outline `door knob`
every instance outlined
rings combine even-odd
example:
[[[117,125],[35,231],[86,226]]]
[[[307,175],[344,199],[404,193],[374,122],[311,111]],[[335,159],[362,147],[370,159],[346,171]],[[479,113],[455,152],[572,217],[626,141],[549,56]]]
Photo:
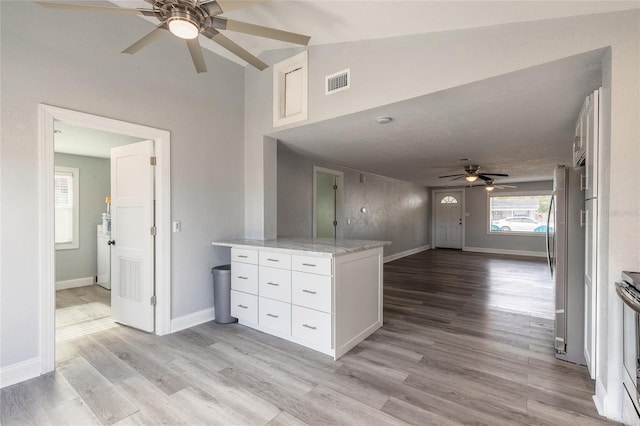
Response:
[[[115,240],[110,240],[106,243],[109,245],[115,245]]]

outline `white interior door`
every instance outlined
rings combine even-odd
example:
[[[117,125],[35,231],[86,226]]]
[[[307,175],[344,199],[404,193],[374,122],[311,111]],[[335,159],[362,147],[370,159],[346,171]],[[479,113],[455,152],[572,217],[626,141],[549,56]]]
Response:
[[[435,202],[436,206],[435,230],[436,232],[436,247],[447,248],[462,249],[462,193],[458,191],[446,192],[437,193]]]
[[[111,295],[112,317],[115,321],[149,332],[154,331],[154,306],[151,301],[154,294],[154,239],[151,230],[154,225],[154,207],[153,203],[154,171],[150,159],[153,154],[153,141],[143,141],[111,149],[111,186],[112,208]]]

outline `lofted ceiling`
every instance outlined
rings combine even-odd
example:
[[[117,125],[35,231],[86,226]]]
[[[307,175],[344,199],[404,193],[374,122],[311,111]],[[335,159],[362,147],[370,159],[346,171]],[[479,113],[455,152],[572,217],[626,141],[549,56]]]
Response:
[[[503,172],[511,175],[498,183],[550,179],[554,164],[569,162],[574,123],[585,95],[600,85],[602,52],[592,52],[574,57],[436,93],[334,119],[277,132],[273,135],[296,151],[331,163],[430,186],[440,186],[448,184],[436,176],[461,172],[463,164],[480,164],[483,172]],[[391,37],[591,14],[612,12],[640,8],[640,1],[419,1],[356,1],[274,0],[224,14],[230,18],[312,36],[310,46],[368,39],[383,39]],[[292,47],[290,44],[242,34],[226,32],[228,36],[255,55],[271,50]],[[240,65],[244,62],[204,37],[199,37],[203,47]],[[149,3],[142,0],[110,0],[118,6],[149,8]],[[148,32],[158,23],[152,18],[140,18],[139,37]],[[395,120],[386,125],[376,124],[375,117],[390,116]],[[179,45],[160,40],[162,49],[175,49]],[[460,158],[471,158],[466,162],[459,162]]]

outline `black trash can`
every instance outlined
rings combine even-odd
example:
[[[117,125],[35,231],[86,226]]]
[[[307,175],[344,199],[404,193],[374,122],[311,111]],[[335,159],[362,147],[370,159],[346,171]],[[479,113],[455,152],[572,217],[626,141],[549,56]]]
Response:
[[[231,279],[231,265],[221,265],[216,267],[212,268],[211,272],[213,276],[215,320],[216,323],[225,324],[238,321],[230,315],[230,301]]]

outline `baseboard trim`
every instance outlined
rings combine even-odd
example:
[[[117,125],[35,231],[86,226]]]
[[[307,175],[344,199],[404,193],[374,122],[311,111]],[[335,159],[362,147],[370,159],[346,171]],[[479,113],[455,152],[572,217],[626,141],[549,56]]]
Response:
[[[3,388],[39,376],[41,368],[41,361],[39,357],[35,357],[24,361],[0,368],[0,388]]]
[[[513,255],[517,256],[540,257],[546,257],[546,253],[543,252],[533,251],[516,250],[504,249],[484,248],[480,247],[471,247],[467,246],[462,249],[463,251],[483,253],[498,254]]]
[[[425,245],[419,247],[390,255],[383,258],[383,263],[391,262],[392,261],[408,256],[424,251],[425,251],[430,249],[430,245]]]
[[[70,280],[62,281],[56,281],[55,286],[56,290],[60,290],[73,288],[87,286],[95,284],[95,277],[85,277],[83,278],[79,278]]]
[[[196,312],[172,319],[171,322],[171,333],[177,332],[182,330],[196,326],[201,324],[207,322],[214,320],[215,316],[215,312],[213,307],[205,309]]]
[[[602,416],[605,416],[604,406],[604,402],[606,398],[607,393],[601,381],[596,379],[596,391],[594,396],[593,394],[593,401],[598,413]]]

